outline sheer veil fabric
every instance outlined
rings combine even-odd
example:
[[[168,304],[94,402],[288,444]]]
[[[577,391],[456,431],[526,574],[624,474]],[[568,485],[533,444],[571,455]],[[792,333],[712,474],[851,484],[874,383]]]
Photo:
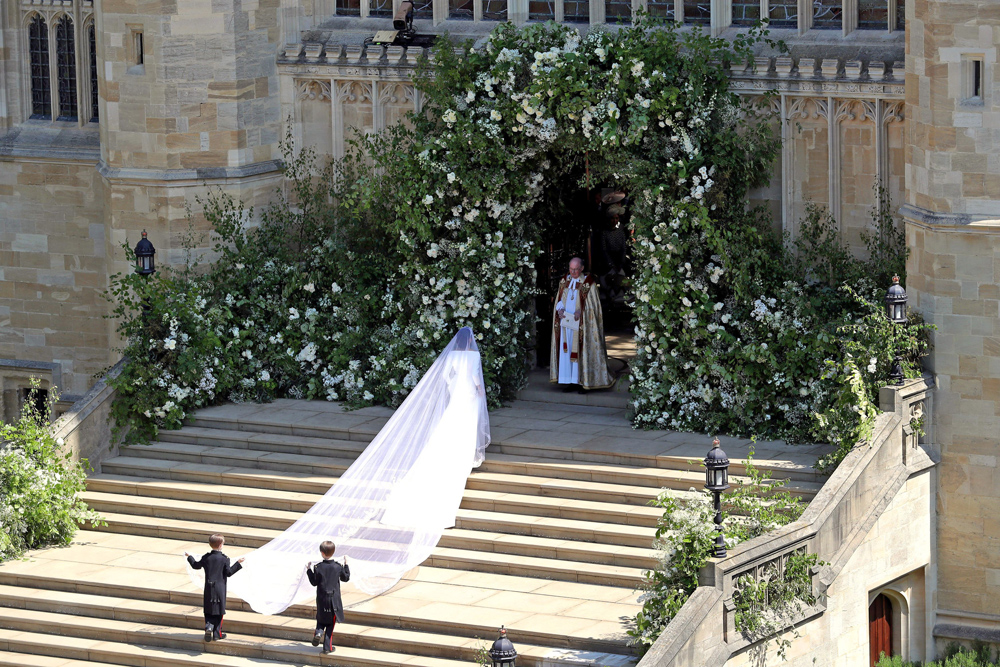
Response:
[[[465,326],[454,337],[376,437],[324,496],[281,535],[246,556],[242,572],[229,581],[229,589],[260,613],[276,615],[294,603],[310,599],[315,594],[305,575],[307,564],[322,559],[317,548],[324,539],[336,542],[336,558],[349,557],[351,584],[373,596],[392,588],[406,572],[423,562],[435,548],[445,528],[453,526],[469,473],[481,464],[491,439],[480,356],[472,329]],[[197,584],[200,572],[190,571]]]

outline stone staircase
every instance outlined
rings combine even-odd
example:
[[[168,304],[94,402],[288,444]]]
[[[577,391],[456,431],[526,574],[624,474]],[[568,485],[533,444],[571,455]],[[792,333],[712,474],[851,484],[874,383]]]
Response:
[[[536,381],[513,406],[491,413],[493,441],[485,463],[470,476],[455,528],[446,531],[435,553],[386,594],[373,598],[345,586],[346,623],[336,626],[336,653],[324,657],[308,643],[314,626],[311,605],[295,605],[280,616],[260,616],[232,597],[225,623],[228,640],[206,644],[202,640],[201,592],[190,583],[180,554],[204,552],[208,534],[224,532],[232,559],[272,539],[330,487],[380,429],[391,412],[381,407],[348,412],[333,403],[281,400],[269,405],[227,405],[199,411],[180,431],[162,433],[158,442],[128,449],[89,478],[85,499],[107,522],[81,531],[71,547],[34,551],[30,559],[0,565],[0,665],[73,667],[88,664],[141,665],[148,667],[282,665],[405,665],[441,667],[475,663],[477,650],[490,645],[505,624],[519,652],[518,664],[532,667],[632,665],[636,661],[624,634],[636,611],[641,572],[657,563],[652,541],[659,512],[647,505],[664,487],[682,497],[703,484],[699,461],[709,447],[705,435],[633,431],[625,419],[623,393],[564,394]],[[808,500],[822,483],[809,466],[817,454],[810,449],[761,442],[757,463],[791,480],[790,489]],[[746,443],[727,439],[735,476],[742,470],[739,456]]]

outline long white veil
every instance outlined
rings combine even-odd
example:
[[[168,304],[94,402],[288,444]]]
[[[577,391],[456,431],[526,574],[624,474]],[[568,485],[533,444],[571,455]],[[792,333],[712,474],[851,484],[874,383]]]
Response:
[[[336,557],[349,556],[352,585],[373,596],[389,590],[408,571],[423,562],[435,548],[444,529],[453,525],[469,473],[483,461],[490,440],[488,416],[480,357],[472,329],[465,326],[455,336],[372,442],[321,499],[281,535],[246,556],[242,572],[229,581],[229,589],[260,613],[276,615],[294,603],[307,600],[316,593],[305,576],[306,564],[322,559],[317,548],[323,540],[332,540],[336,545]]]

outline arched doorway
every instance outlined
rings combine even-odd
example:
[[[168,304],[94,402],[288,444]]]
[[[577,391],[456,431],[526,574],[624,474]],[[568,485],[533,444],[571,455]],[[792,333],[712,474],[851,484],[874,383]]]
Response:
[[[883,653],[887,656],[892,655],[892,625],[893,609],[892,602],[887,595],[879,593],[869,607],[869,625],[870,665],[874,667]]]

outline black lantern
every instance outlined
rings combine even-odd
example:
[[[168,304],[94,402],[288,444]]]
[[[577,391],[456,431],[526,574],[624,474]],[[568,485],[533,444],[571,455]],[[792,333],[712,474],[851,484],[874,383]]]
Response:
[[[905,326],[907,322],[906,307],[908,297],[904,289],[899,283],[899,276],[893,276],[892,283],[887,292],[885,300],[887,318],[896,325]],[[901,354],[897,351],[894,357],[893,364],[889,376],[892,385],[902,385],[904,377]]]
[[[906,306],[908,297],[904,289],[899,283],[899,276],[893,276],[891,285],[888,290],[885,298],[886,314],[889,320],[896,324],[907,324]]]
[[[142,275],[149,275],[155,272],[154,261],[155,249],[153,245],[147,238],[147,233],[144,229],[141,239],[136,246],[134,251],[136,258],[136,272]]]
[[[511,641],[507,637],[506,629],[502,626],[500,630],[500,636],[494,643],[489,652],[493,667],[514,667],[517,653]]]
[[[721,493],[729,488],[728,479],[728,473],[729,461],[726,454],[720,447],[720,441],[716,437],[713,441],[713,447],[706,456],[704,463],[706,470],[706,488],[714,494],[715,521],[717,533],[713,553],[713,557],[722,558],[726,556],[726,551],[722,525],[723,521],[721,509]]]

